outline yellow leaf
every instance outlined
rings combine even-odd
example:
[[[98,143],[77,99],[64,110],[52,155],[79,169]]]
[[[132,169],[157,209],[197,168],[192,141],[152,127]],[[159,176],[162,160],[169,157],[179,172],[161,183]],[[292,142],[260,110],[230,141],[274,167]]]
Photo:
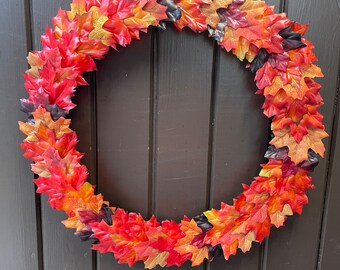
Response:
[[[270,215],[270,219],[272,224],[276,226],[278,228],[283,225],[286,219],[286,216],[290,216],[293,215],[293,212],[289,204],[285,204],[283,208],[282,213],[281,211],[277,211],[274,213]]]
[[[69,20],[71,21],[75,18],[76,14],[81,15],[85,13],[86,13],[86,4],[85,0],[73,0],[73,1],[70,6],[71,6],[71,11],[68,11],[67,14]]]
[[[25,72],[28,74],[29,74],[34,77],[37,78],[39,77],[39,68],[40,70],[43,66],[45,62],[40,58],[38,54],[30,52],[29,51],[29,55],[27,57],[28,62],[31,67],[30,69]]]
[[[217,10],[220,8],[227,8],[232,2],[232,0],[213,0],[211,4],[209,5],[202,5],[200,9],[202,12],[206,17],[206,21],[207,25],[209,25],[214,28],[216,28],[217,23],[220,21],[219,15],[217,14]]]
[[[109,46],[110,44],[109,40],[111,39],[112,35],[110,32],[103,29],[103,26],[108,19],[108,17],[102,14],[100,14],[99,8],[95,6],[92,6],[90,10],[92,13],[92,24],[94,28],[90,33],[89,36],[90,39],[94,39],[99,40],[105,45]]]
[[[286,146],[290,149],[288,154],[292,161],[296,164],[308,159],[308,150],[311,149],[318,154],[323,157],[324,155],[325,149],[324,145],[321,140],[329,135],[322,129],[308,128],[308,133],[303,138],[300,143],[297,143],[295,139],[291,136],[289,132],[290,128],[286,128],[281,130],[275,131],[274,132],[275,137],[269,142],[277,148],[285,147]]]
[[[144,262],[145,266],[145,268],[150,269],[152,269],[158,265],[159,265],[162,267],[166,266],[166,260],[169,255],[170,254],[166,251],[159,253],[155,256],[149,256],[147,260]]]
[[[198,248],[196,247],[191,251],[193,255],[192,256],[191,260],[192,262],[192,266],[197,266],[201,264],[204,260],[205,259],[209,259],[209,254],[208,249],[205,245],[203,248]]]
[[[242,251],[244,253],[250,250],[251,246],[252,246],[252,242],[256,239],[256,236],[254,231],[249,231],[247,235],[246,235],[242,238],[239,241],[238,246]]]

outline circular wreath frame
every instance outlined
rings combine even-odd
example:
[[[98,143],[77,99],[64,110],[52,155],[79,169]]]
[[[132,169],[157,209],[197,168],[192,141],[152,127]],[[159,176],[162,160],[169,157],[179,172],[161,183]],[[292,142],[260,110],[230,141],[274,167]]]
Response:
[[[318,155],[323,156],[325,149],[321,140],[327,136],[318,109],[323,103],[319,91],[321,86],[312,79],[323,76],[321,70],[312,63],[317,60],[313,52],[313,45],[303,37],[307,29],[307,25],[301,25],[288,19],[285,14],[274,14],[273,7],[266,5],[264,1],[247,0],[73,0],[70,11],[59,10],[52,21],[53,27],[48,29],[41,37],[43,49],[29,53],[28,60],[31,67],[25,74],[25,87],[29,95],[28,99],[21,99],[21,108],[28,116],[28,122],[19,122],[20,130],[27,136],[21,145],[25,157],[33,161],[32,171],[39,177],[33,181],[37,186],[37,192],[49,195],[48,203],[55,209],[65,211],[68,217],[63,223],[68,228],[76,229],[76,234],[83,240],[93,239],[92,249],[104,252],[112,252],[119,262],[131,266],[138,261],[144,261],[146,267],[181,265],[189,259],[194,267],[222,253],[226,259],[235,254],[238,248],[245,252],[250,249],[253,241],[260,242],[269,235],[271,226],[282,227],[287,216],[297,213],[301,214],[303,206],[309,202],[305,191],[313,187],[311,177],[307,175],[318,163]],[[222,203],[220,210],[212,209],[192,219],[184,217],[180,223],[166,220],[159,223],[154,216],[146,221],[140,214],[127,212],[120,208],[110,207],[101,194],[96,195],[93,186],[86,181],[88,174],[87,168],[79,162],[83,155],[76,150],[77,134],[69,128],[70,119],[64,118],[75,105],[71,100],[77,86],[87,84],[82,74],[96,69],[94,59],[102,59],[110,47],[125,46],[133,39],[139,39],[139,31],[146,32],[149,26],[156,26],[165,29],[165,21],[172,21],[179,30],[186,26],[197,32],[207,31],[227,52],[232,51],[241,61],[245,61],[255,77],[258,93],[265,97],[263,108],[265,115],[272,118],[272,139],[265,155],[268,161],[262,168],[259,174],[250,185],[243,185],[244,191],[229,205]]]

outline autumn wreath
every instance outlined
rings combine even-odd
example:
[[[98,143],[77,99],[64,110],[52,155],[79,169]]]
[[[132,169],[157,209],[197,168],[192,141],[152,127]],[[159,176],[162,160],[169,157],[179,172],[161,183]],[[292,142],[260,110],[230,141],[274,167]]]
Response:
[[[303,37],[307,27],[287,19],[285,14],[275,14],[273,8],[262,1],[244,0],[74,0],[69,11],[60,10],[52,21],[53,25],[41,38],[43,50],[29,53],[28,60],[31,67],[24,76],[29,98],[21,100],[21,109],[28,114],[28,122],[19,122],[20,130],[28,136],[21,145],[25,157],[33,161],[32,170],[38,177],[35,181],[37,192],[49,195],[48,203],[55,209],[65,211],[69,219],[62,221],[66,227],[76,229],[76,234],[83,240],[94,239],[92,249],[102,252],[112,252],[119,262],[132,265],[137,261],[144,261],[146,267],[181,265],[189,259],[193,265],[199,265],[206,259],[211,260],[222,251],[226,260],[240,248],[244,253],[250,249],[253,241],[260,242],[269,235],[271,226],[281,227],[287,217],[295,212],[300,214],[303,207],[308,201],[305,191],[313,187],[309,173],[318,163],[318,155],[323,156],[325,149],[321,140],[327,136],[318,109],[323,103],[319,94],[320,86],[313,78],[322,76],[321,70],[311,63],[317,59],[312,50],[314,46]],[[88,174],[87,168],[79,162],[83,155],[76,150],[77,134],[69,128],[70,120],[65,117],[75,105],[71,100],[77,86],[86,84],[82,74],[96,69],[94,59],[101,59],[108,51],[109,47],[126,46],[133,38],[138,39],[140,31],[146,32],[150,25],[164,28],[166,21],[172,21],[179,30],[186,26],[197,32],[208,31],[218,44],[235,55],[242,61],[247,61],[247,65],[254,74],[258,92],[266,98],[263,107],[265,115],[272,118],[272,139],[265,155],[268,161],[262,168],[259,174],[250,185],[243,185],[244,191],[229,205],[222,203],[219,210],[212,209],[192,219],[186,217],[179,223],[167,220],[159,223],[154,216],[146,220],[138,213],[129,213],[120,208],[110,207],[101,194],[95,195],[93,186],[86,181]]]

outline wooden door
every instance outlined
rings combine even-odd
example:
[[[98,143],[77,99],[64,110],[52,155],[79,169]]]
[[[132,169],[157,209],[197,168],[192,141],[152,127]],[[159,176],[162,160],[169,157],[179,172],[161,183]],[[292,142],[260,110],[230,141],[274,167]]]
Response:
[[[147,218],[153,213],[160,219],[180,220],[184,214],[193,217],[212,207],[219,207],[220,201],[229,202],[242,191],[241,183],[250,183],[259,171],[268,142],[269,121],[261,112],[262,97],[254,94],[256,90],[252,74],[233,56],[220,49],[206,33],[198,35],[186,29],[181,34],[169,24],[166,31],[155,29],[119,52],[111,51],[107,57],[98,63],[98,71],[87,76],[90,86],[79,88],[74,102],[80,106],[72,111],[73,126],[80,138],[79,150],[86,154],[83,160],[90,170],[90,180],[112,205],[139,212]],[[0,246],[0,269],[91,270],[128,269],[127,265],[118,265],[111,254],[100,255],[90,251],[90,243],[83,243],[60,223],[64,215],[51,209],[44,196],[35,195],[28,163],[22,157],[17,145],[22,138],[17,130],[16,120],[25,118],[18,110],[18,99],[25,96],[20,75],[26,68],[25,57],[27,51],[40,49],[40,36],[59,6],[68,10],[70,0],[3,0],[0,17],[2,28],[0,33],[1,105],[2,110],[0,121],[3,135],[0,139],[2,153],[0,167],[2,173],[0,195],[1,215],[0,230],[5,244]],[[326,77],[319,81],[323,86],[322,94],[326,105],[322,109],[325,124],[330,137],[324,141],[328,152],[313,174],[316,189],[309,192],[310,204],[305,207],[303,215],[289,218],[285,227],[272,231],[270,238],[261,245],[256,245],[246,254],[240,253],[226,262],[220,257],[195,269],[272,270],[340,270],[340,235],[338,231],[340,220],[337,209],[340,202],[340,168],[336,165],[340,162],[339,107],[337,101],[339,82],[340,38],[340,4],[338,0],[302,0],[296,1],[272,0],[266,2],[276,5],[276,11],[286,11],[289,17],[302,23],[311,23],[307,37],[317,46],[315,50]],[[132,269],[143,269],[143,264],[138,264]],[[187,264],[179,269],[191,269]]]

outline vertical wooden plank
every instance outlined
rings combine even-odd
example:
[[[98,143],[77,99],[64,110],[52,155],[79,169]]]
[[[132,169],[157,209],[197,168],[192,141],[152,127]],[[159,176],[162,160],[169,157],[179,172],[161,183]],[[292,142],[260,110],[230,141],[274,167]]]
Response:
[[[179,220],[185,214],[191,217],[198,215],[205,209],[206,186],[208,153],[210,106],[211,78],[213,53],[213,42],[204,35],[198,35],[187,29],[180,33],[171,26],[165,32],[159,32],[158,95],[156,137],[157,144],[156,171],[155,179],[156,191],[156,212],[158,217]]]
[[[263,97],[255,95],[256,86],[253,80],[254,78],[250,71],[245,69],[244,63],[242,63],[231,54],[227,54],[225,50],[218,49],[215,95],[215,115],[214,120],[212,161],[211,182],[211,207],[219,208],[221,201],[229,203],[232,203],[232,199],[242,192],[242,188],[241,183],[249,184],[258,173],[260,169],[260,164],[264,162],[264,154],[268,145],[268,134],[270,127],[270,121],[263,115],[261,107],[263,102]],[[250,270],[262,269],[266,259],[266,243],[264,241],[262,249],[257,243],[252,247],[251,251],[244,254],[239,250],[236,256],[233,256],[226,262],[223,257],[216,258],[209,266],[209,269],[215,270],[223,268],[227,269]],[[282,1],[278,0],[267,0],[266,3],[275,7],[275,12],[280,12],[282,7]]]
[[[212,62],[213,58],[213,42],[204,34],[198,35],[187,29],[180,33],[170,24],[167,30],[159,32],[158,51],[157,82],[156,86],[157,92],[156,119],[155,123],[156,163],[154,185],[155,183],[155,211],[158,219],[173,219],[177,221],[183,218],[183,214],[193,217],[202,213],[206,208],[207,174],[209,135]],[[190,269],[189,264],[180,269]],[[205,269],[201,266],[197,269]]]
[[[340,159],[340,109],[339,104],[337,104],[338,110],[336,117],[337,121],[333,133],[333,150],[332,163],[329,180],[325,207],[323,227],[323,232],[321,240],[322,241],[319,255],[318,266],[317,270],[336,270],[340,268],[340,236],[339,232],[340,224],[340,219],[339,210],[340,198],[338,194],[340,193],[340,167],[338,166]],[[338,86],[339,88],[339,81]]]
[[[242,192],[242,183],[249,184],[258,173],[260,169],[260,165],[264,160],[263,156],[267,148],[267,142],[269,126],[269,121],[262,113],[261,106],[263,102],[263,97],[255,95],[256,87],[253,81],[253,76],[250,71],[245,69],[245,65],[232,55],[219,48],[219,60],[216,85],[215,119],[214,126],[213,156],[212,173],[212,186],[211,190],[212,196],[212,207],[219,209],[221,201],[228,203],[232,203],[232,199]],[[223,258],[218,258],[215,262],[211,263],[210,268],[215,269],[227,268],[234,269],[258,269],[259,259],[259,245],[255,244],[251,251],[245,254],[240,251],[235,257],[231,257],[227,263]]]
[[[141,41],[135,41],[126,48],[119,48],[120,52],[111,51],[107,57],[98,63],[97,84],[97,116],[98,129],[97,133],[98,141],[98,189],[113,206],[121,207],[129,211],[139,212],[146,218],[148,211],[148,200],[149,134],[149,111],[151,51],[151,34],[143,35]],[[111,254],[100,255],[99,264],[99,270],[112,269],[129,269],[127,265],[117,265]],[[144,265],[139,263],[133,269],[143,269]]]
[[[267,269],[285,270],[296,269],[314,269],[317,267],[320,233],[321,226],[326,178],[328,167],[330,149],[329,138],[324,142],[327,150],[326,158],[321,161],[315,172],[312,176],[316,188],[308,193],[310,202],[305,208],[302,217],[295,216],[287,220],[286,227],[273,231],[269,243],[268,260]],[[318,65],[322,67],[326,78],[318,80],[323,86],[321,93],[324,99],[325,105],[321,109],[321,113],[325,116],[324,121],[327,130],[331,135],[332,131],[336,86],[338,77],[339,50],[340,44],[340,28],[339,1],[334,0],[325,2],[321,0],[312,0],[308,1],[288,1],[288,17],[301,23],[310,23],[310,28],[307,34],[307,38],[313,42],[316,48],[315,52],[319,59]]]
[[[23,79],[21,75],[27,68],[27,63],[25,58],[27,54],[27,41],[25,25],[25,16],[30,14],[25,14],[24,1],[20,0],[5,0],[1,2],[0,17],[0,23],[2,26],[0,30],[0,80],[1,84],[0,91],[0,124],[1,128],[0,145],[1,156],[0,159],[0,170],[1,174],[0,183],[0,212],[1,220],[0,224],[1,238],[0,255],[1,253],[1,269],[38,269],[37,237],[36,224],[34,186],[32,182],[33,175],[30,171],[29,162],[22,157],[23,153],[19,146],[24,137],[18,129],[17,120],[25,120],[25,116],[19,109],[19,99],[26,95],[23,86]]]
[[[44,267],[49,270],[60,269],[81,269],[88,270],[92,269],[92,252],[90,249],[90,243],[84,243],[79,239],[73,235],[74,231],[66,228],[60,222],[67,217],[63,212],[58,212],[54,210],[48,205],[46,196],[42,196],[42,216]],[[92,139],[91,122],[90,87],[82,87],[78,89],[77,96],[74,100],[79,106],[72,111],[70,116],[72,119],[72,128],[77,132],[80,143],[78,149],[86,154],[82,161],[90,170],[91,168],[91,161],[91,145]],[[36,51],[41,49],[40,37],[45,31],[46,25],[51,26],[51,18],[55,15],[60,7],[69,11],[71,0],[46,1],[42,0],[31,0],[32,4],[32,17],[33,47]],[[92,177],[91,171],[90,176]]]

